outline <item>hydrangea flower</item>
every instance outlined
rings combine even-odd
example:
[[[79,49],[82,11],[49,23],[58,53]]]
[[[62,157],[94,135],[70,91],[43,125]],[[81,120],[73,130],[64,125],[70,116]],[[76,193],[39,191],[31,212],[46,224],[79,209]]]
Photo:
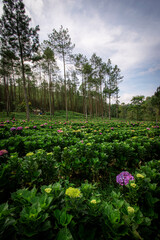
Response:
[[[17,130],[20,131],[21,129],[22,131],[23,127],[17,127],[16,131]]]
[[[136,184],[135,183],[131,183],[130,186],[134,188],[136,187]]]
[[[58,133],[64,132],[61,130],[57,130]]]
[[[81,193],[79,189],[78,188],[74,188],[70,187],[66,190],[65,194],[71,198],[76,198],[81,197]]]
[[[127,209],[129,214],[133,214],[135,212],[134,208],[129,206]]]
[[[130,180],[134,180],[134,178],[129,172],[125,171],[122,172],[118,175],[116,177],[116,182],[120,184],[121,185],[127,185],[128,184]]]
[[[35,154],[32,152],[30,152],[25,155],[27,156],[31,156]]]
[[[90,203],[95,204],[98,202],[94,199],[90,201]]]
[[[138,173],[136,176],[138,178],[144,178],[144,175]]]
[[[34,129],[38,128],[36,127],[38,126],[33,126]]]
[[[8,151],[6,150],[0,150],[0,156],[4,156],[3,155],[8,153]]]
[[[12,131],[15,131],[16,129],[17,128],[13,127],[9,129]]]
[[[48,193],[49,193],[53,190],[50,188],[45,188],[45,192]]]

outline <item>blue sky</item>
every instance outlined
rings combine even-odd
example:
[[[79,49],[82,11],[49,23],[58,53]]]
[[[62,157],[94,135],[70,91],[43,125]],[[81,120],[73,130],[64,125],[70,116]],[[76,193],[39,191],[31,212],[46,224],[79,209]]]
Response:
[[[40,41],[45,40],[52,31],[53,28],[59,29],[62,24],[64,28],[68,28],[73,43],[75,43],[75,47],[74,52],[85,54],[89,59],[94,52],[106,62],[110,58],[114,67],[116,63],[121,70],[121,73],[124,77],[123,82],[119,84],[120,92],[120,102],[128,103],[133,96],[141,95],[148,96],[152,96],[160,84],[160,0],[24,0],[27,14],[32,18],[32,26],[40,25]],[[0,0],[0,15],[2,12],[2,1]]]

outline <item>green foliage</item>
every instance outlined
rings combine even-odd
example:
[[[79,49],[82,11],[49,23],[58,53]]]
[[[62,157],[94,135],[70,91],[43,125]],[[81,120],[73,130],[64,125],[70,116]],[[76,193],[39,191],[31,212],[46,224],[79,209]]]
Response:
[[[0,135],[2,139],[0,143],[0,149],[5,149],[9,152],[0,156],[0,198],[1,202],[0,211],[0,226],[2,239],[31,239],[36,240],[43,237],[50,239],[84,239],[88,240],[101,239],[143,239],[147,235],[147,240],[152,236],[156,238],[159,233],[159,216],[160,174],[159,151],[160,147],[159,138],[160,131],[158,125],[152,122],[119,122],[113,121],[107,123],[103,121],[99,122],[80,122],[50,121],[39,120],[28,123],[24,121],[6,121],[0,130]],[[116,182],[116,175],[125,170],[130,172],[135,178],[123,187]],[[14,126],[16,128],[22,125],[23,129],[21,131],[13,130],[9,130]],[[70,189],[70,194],[67,194],[67,189]]]

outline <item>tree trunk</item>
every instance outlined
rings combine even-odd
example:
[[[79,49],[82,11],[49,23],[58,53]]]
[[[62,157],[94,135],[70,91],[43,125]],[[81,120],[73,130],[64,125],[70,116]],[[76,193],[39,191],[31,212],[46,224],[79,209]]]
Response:
[[[107,119],[107,97],[105,95],[105,116]]]
[[[101,116],[103,120],[103,96],[102,89],[102,85],[101,83],[100,87],[101,101]]]
[[[116,93],[116,118],[119,118],[119,108],[118,97],[118,93]]]
[[[111,120],[111,95],[109,93],[109,120]]]
[[[29,123],[30,118],[29,117],[29,107],[28,98],[26,85],[25,72],[23,58],[21,58],[21,63],[22,71],[23,85],[24,93],[26,108],[26,114],[27,120]]]
[[[66,74],[65,65],[65,61],[64,52],[63,55],[63,60],[64,74],[64,80],[65,94],[65,102],[66,116],[66,121],[68,121],[68,111],[67,98],[67,92],[66,79]]]
[[[50,115],[50,119],[52,119],[52,106],[51,93],[51,74],[50,69],[50,65],[48,62],[48,70],[49,84],[49,103]]]
[[[82,75],[82,87],[83,101],[83,113],[85,116],[85,92],[84,85],[84,81],[83,72]]]
[[[9,98],[8,85],[8,79],[7,81],[5,75],[3,79],[4,81],[4,87],[5,85],[4,89],[4,93],[6,105],[6,108],[7,116],[9,116]]]
[[[86,88],[87,88],[86,79],[85,77],[85,99],[84,98],[85,102],[85,114],[86,122],[88,120],[87,109],[87,95],[86,97],[87,93],[87,89]]]
[[[24,63],[24,59],[23,54],[21,41],[20,36],[18,25],[18,19],[17,22],[17,26],[18,38],[20,51],[21,65],[22,74],[23,84],[24,95],[26,107],[26,114],[27,120],[29,123],[30,118],[29,120],[29,107],[28,98],[26,85],[25,70]]]

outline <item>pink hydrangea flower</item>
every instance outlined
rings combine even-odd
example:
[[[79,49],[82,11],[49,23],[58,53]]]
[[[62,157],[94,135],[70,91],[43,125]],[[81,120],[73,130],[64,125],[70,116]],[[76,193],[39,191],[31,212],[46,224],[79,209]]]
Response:
[[[57,130],[58,133],[64,132],[61,130]]]
[[[19,130],[23,130],[23,127],[20,126],[19,128],[18,126],[16,130],[21,131]]]
[[[8,151],[6,150],[0,150],[0,156],[4,156],[3,155],[8,153]]]

